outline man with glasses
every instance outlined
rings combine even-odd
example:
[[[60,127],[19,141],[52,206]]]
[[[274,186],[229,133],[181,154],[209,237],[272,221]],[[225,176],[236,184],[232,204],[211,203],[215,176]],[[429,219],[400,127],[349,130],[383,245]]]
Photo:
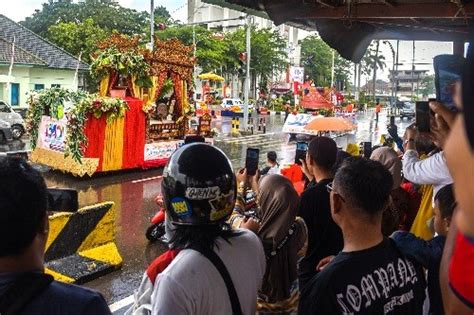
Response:
[[[342,231],[344,240],[344,249],[326,265],[319,274],[310,281],[302,292],[299,307],[299,314],[421,314],[425,297],[425,282],[421,268],[405,257],[391,240],[383,237],[381,230],[382,212],[387,207],[392,186],[392,176],[384,166],[378,162],[362,158],[347,158],[336,174],[333,183],[325,186],[330,192],[331,216]]]

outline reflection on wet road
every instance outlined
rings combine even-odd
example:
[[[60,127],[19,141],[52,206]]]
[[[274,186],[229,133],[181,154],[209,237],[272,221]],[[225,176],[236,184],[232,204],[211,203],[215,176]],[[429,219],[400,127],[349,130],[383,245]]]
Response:
[[[160,193],[161,174],[163,169],[141,170],[100,175],[82,179],[49,170],[45,167],[40,167],[50,187],[68,187],[77,189],[79,193],[79,201],[81,206],[89,205],[100,201],[114,201],[116,206],[117,244],[124,261],[123,268],[94,281],[85,284],[102,292],[109,303],[115,302],[131,295],[140,283],[144,270],[151,261],[166,249],[161,243],[149,244],[145,237],[145,231],[149,224],[149,220],[158,210],[153,198]],[[271,150],[276,151],[279,158],[280,164],[291,163],[294,159],[295,143],[288,143],[288,136],[281,133],[284,116],[269,116],[266,135],[254,135],[240,138],[220,137],[215,142],[230,158],[234,167],[239,168],[244,164],[247,147],[260,148],[260,160],[262,167],[265,162],[266,153]],[[344,148],[351,142],[371,141],[377,144],[381,134],[386,133],[386,117],[382,115],[378,125],[373,119],[373,113],[361,114],[358,118],[358,129],[356,133],[335,138],[339,146]],[[224,119],[219,123],[219,127],[225,132],[230,128],[230,120]],[[408,123],[397,121],[400,134],[405,129]]]

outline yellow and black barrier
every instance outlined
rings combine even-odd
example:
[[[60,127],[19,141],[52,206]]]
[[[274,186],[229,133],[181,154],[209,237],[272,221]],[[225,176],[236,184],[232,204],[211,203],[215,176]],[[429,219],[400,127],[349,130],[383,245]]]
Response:
[[[97,278],[105,274],[118,269],[122,266],[122,258],[115,243],[115,211],[113,202],[106,202],[79,209],[77,212],[59,212],[49,216],[49,235],[46,246],[45,261],[46,273],[53,275],[55,279],[63,282],[80,284]]]
[[[236,117],[232,117],[232,131],[233,135],[235,133],[239,133],[240,127],[240,121],[239,117],[235,116]]]

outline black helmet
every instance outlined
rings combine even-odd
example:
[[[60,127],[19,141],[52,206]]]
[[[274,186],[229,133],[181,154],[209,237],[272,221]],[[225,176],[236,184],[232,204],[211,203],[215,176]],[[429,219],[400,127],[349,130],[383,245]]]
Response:
[[[173,153],[163,172],[162,191],[163,199],[166,211],[171,222],[177,225],[205,225],[221,223],[229,217],[233,210],[236,198],[236,179],[230,161],[220,149],[204,143],[194,143],[182,147]]]

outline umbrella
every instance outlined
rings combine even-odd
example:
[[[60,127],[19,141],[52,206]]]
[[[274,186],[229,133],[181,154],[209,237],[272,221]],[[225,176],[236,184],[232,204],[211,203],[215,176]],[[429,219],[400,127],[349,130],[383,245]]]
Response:
[[[316,133],[328,131],[340,132],[353,130],[356,129],[356,126],[346,119],[339,117],[321,117],[323,118],[318,118],[312,121],[306,125],[304,129],[310,133]]]
[[[224,81],[226,80],[222,77],[216,74],[212,73],[204,73],[199,75],[198,78],[202,80],[217,81]]]

